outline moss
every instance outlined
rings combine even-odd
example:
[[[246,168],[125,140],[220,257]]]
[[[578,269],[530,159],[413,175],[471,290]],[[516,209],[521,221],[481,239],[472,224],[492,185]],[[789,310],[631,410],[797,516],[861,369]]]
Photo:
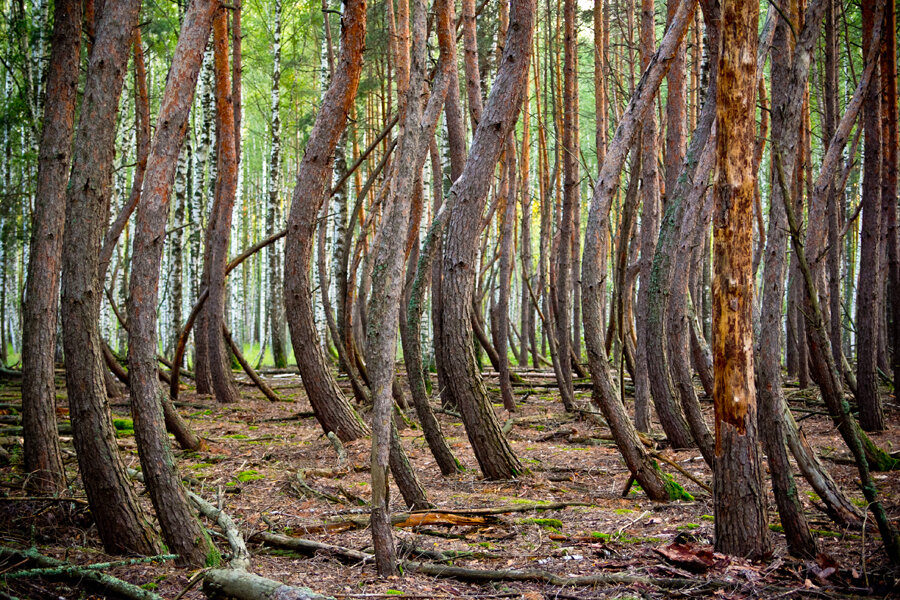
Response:
[[[241,440],[250,438],[249,437],[249,436],[242,434],[232,434],[230,435],[223,436],[226,438],[231,439]]]
[[[701,520],[713,522],[716,518],[712,515],[705,514],[700,516]]]
[[[129,418],[113,418],[113,424],[116,430],[122,431],[123,430],[132,430],[133,432],[134,427],[133,420]]]
[[[697,529],[701,526],[700,525],[695,523],[688,523],[686,524],[677,526],[677,530],[682,531],[688,531]]]
[[[563,524],[561,520],[552,518],[526,518],[521,521],[524,523],[534,524],[544,528],[561,530],[563,528]]]
[[[663,472],[656,461],[653,461],[654,468],[662,475],[665,480],[665,486],[668,496],[671,501],[681,500],[688,501],[694,501],[695,497],[684,489],[680,484],[675,481],[674,477],[670,474]]]
[[[134,436],[134,429],[117,429],[115,433],[117,438],[130,437]]]
[[[212,463],[205,462],[187,466],[190,469],[201,469],[214,466]]]
[[[239,482],[247,482],[257,480],[264,479],[264,476],[258,473],[258,471],[252,469],[239,472],[236,477]]]
[[[205,561],[205,566],[213,568],[219,566],[222,562],[222,557],[219,551],[210,543],[211,550],[207,553]]]
[[[626,508],[620,508],[613,511],[617,514],[623,515],[626,514],[631,514],[635,512],[634,510]]]
[[[145,583],[140,586],[141,588],[146,590],[153,591],[157,589],[158,588],[158,584],[154,582],[147,582],[149,583]]]

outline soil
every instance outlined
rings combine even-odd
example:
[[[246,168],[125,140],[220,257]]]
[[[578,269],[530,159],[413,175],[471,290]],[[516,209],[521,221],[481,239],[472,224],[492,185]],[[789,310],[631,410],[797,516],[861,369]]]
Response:
[[[768,499],[774,554],[761,564],[713,553],[714,524],[711,496],[700,485],[664,465],[695,499],[661,504],[648,501],[636,485],[623,494],[629,474],[598,414],[566,414],[555,390],[551,372],[520,372],[526,383],[515,387],[518,411],[503,411],[495,375],[485,375],[500,422],[512,419],[509,440],[530,473],[516,481],[482,481],[458,414],[438,412],[439,423],[466,471],[442,478],[417,425],[398,423],[408,456],[438,510],[507,506],[520,510],[528,504],[571,503],[568,507],[499,514],[478,525],[436,525],[394,528],[402,558],[428,560],[414,550],[453,552],[453,566],[497,570],[537,569],[565,576],[607,574],[647,577],[647,582],[589,587],[503,580],[477,584],[409,572],[387,580],[377,578],[372,563],[347,563],[329,555],[303,556],[254,542],[254,533],[269,531],[371,552],[368,529],[323,525],[365,515],[369,489],[369,439],[346,443],[347,462],[343,464],[311,414],[299,377],[294,372],[268,373],[264,378],[285,402],[270,402],[243,381],[240,404],[224,405],[186,389],[180,394],[179,409],[210,447],[196,454],[176,450],[179,467],[190,488],[212,503],[220,503],[250,541],[253,573],[338,598],[658,598],[681,597],[764,598],[869,596],[900,597],[900,590],[870,519],[866,532],[840,530],[830,521],[803,480],[797,482],[822,554],[814,561],[789,557],[771,491]],[[72,500],[34,499],[23,490],[20,437],[6,435],[0,427],[0,441],[13,457],[0,471],[0,545],[19,548],[35,547],[43,554],[81,565],[122,559],[103,553],[85,499],[69,434],[62,437]],[[814,389],[801,390],[787,386],[787,398],[804,431],[840,486],[861,506],[865,506],[849,456]],[[174,599],[197,572],[164,562],[114,567],[105,572]],[[0,598],[100,598],[77,585],[21,577],[0,582]],[[712,474],[697,450],[666,449],[657,423],[654,438],[660,452],[709,486]],[[900,409],[894,396],[884,392],[889,431],[871,436],[880,446],[893,452],[900,443]],[[900,526],[900,477],[895,473],[876,473],[887,514]],[[0,382],[0,411],[3,421],[15,424],[21,382],[13,377]],[[125,465],[139,469],[134,437],[123,420],[118,440]],[[114,418],[130,418],[127,397],[110,400]],[[63,377],[59,377],[59,422],[68,422]],[[688,578],[693,584],[669,590],[652,580]],[[576,397],[591,412],[588,386],[580,385]],[[136,483],[147,516],[154,513],[142,484]],[[399,493],[392,488],[393,511],[404,511]],[[22,569],[21,564],[0,564],[0,575]],[[180,597],[205,598],[199,584]],[[223,536],[214,537],[225,558],[230,550]],[[713,404],[703,401],[710,423]]]

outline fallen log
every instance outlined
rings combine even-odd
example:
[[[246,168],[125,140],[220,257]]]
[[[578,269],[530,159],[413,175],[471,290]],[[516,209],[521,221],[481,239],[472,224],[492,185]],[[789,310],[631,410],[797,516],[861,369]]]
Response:
[[[40,572],[35,574],[43,578],[67,581],[77,585],[84,584],[110,597],[123,598],[130,600],[163,600],[160,596],[150,591],[101,572],[95,568],[83,567],[48,557],[41,554],[35,549],[21,550],[0,546],[0,558],[21,561],[28,561],[35,564],[40,568]],[[153,557],[162,559],[164,557]]]
[[[229,569],[214,569],[206,572],[203,577],[203,592],[211,599],[264,600],[335,600],[331,597],[319,594],[308,588],[291,586],[241,570]]]

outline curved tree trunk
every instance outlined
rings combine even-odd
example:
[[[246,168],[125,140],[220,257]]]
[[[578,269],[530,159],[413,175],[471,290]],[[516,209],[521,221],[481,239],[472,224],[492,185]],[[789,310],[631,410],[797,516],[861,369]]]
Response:
[[[136,220],[128,310],[129,336],[129,375],[135,434],[143,472],[164,539],[171,550],[179,555],[180,564],[198,566],[206,564],[214,548],[197,519],[183,487],[172,455],[163,417],[162,397],[157,376],[157,301],[160,271],[171,188],[186,131],[193,95],[217,4],[212,0],[194,0],[185,15],[166,84]],[[224,9],[220,9],[220,18],[224,18]]]
[[[54,10],[54,26],[47,84],[47,101],[44,106],[43,125],[39,156],[26,294],[23,313],[22,384],[22,401],[24,436],[24,463],[29,489],[50,495],[61,492],[66,484],[56,427],[54,369],[56,344],[60,265],[65,214],[66,186],[69,169],[76,106],[82,13],[80,0],[58,0]]]
[[[532,0],[514,0],[511,5],[510,24],[502,59],[486,106],[474,134],[470,153],[463,172],[452,186],[449,201],[454,203],[447,228],[443,260],[442,294],[443,298],[442,332],[445,351],[447,381],[458,404],[468,436],[483,474],[489,479],[507,479],[515,477],[523,470],[504,436],[485,392],[472,349],[470,330],[472,302],[477,264],[475,260],[476,238],[479,233],[484,205],[497,160],[518,115],[532,48],[534,6]]]
[[[309,274],[316,218],[324,198],[325,186],[331,172],[333,152],[344,128],[359,83],[366,28],[366,0],[349,0],[342,22],[340,64],[324,97],[302,160],[293,194],[285,246],[284,295],[292,343],[306,393],[320,424],[327,433],[332,431],[343,441],[350,441],[368,433],[368,429],[349,404],[335,381],[319,343],[314,319]]]
[[[374,400],[371,468],[372,472],[372,530],[377,570],[382,577],[395,574],[397,569],[391,536],[387,477],[392,441],[395,448],[395,478],[401,474],[396,467],[401,467],[406,477],[416,478],[408,465],[396,463],[405,458],[391,419],[392,400],[391,387],[395,379],[395,361],[397,341],[397,324],[403,287],[404,252],[410,227],[410,204],[407,199],[415,196],[428,150],[428,142],[433,136],[448,87],[449,64],[446,50],[427,105],[422,107],[421,100],[425,95],[426,59],[426,0],[416,0],[413,17],[413,44],[411,49],[405,106],[401,113],[401,130],[396,159],[375,254],[372,281],[373,292],[369,304],[370,325],[368,329],[367,360]],[[441,8],[443,49],[450,43],[446,8]]]
[[[659,199],[659,176],[657,164],[658,148],[658,127],[655,110],[649,110],[642,121],[641,130],[641,185],[642,199],[640,255],[640,285],[637,299],[635,363],[634,379],[636,403],[648,403],[651,393],[651,385],[648,370],[648,347],[663,338],[650,338],[649,333],[648,318],[651,271],[660,228]],[[677,449],[696,446],[681,410],[671,394],[653,395],[654,406],[669,443]],[[655,44],[654,0],[642,0],[641,23],[641,69],[647,69]],[[683,42],[675,53],[671,65],[683,64]]]
[[[625,413],[624,405],[617,395],[609,375],[608,362],[603,336],[600,297],[605,288],[606,270],[602,257],[602,240],[608,225],[610,209],[619,184],[620,174],[630,145],[641,122],[651,106],[659,86],[685,35],[697,2],[693,0],[682,0],[671,23],[619,122],[614,138],[610,143],[594,190],[586,231],[582,277],[584,329],[593,386],[593,400],[600,406],[609,425],[618,447],[635,478],[651,499],[663,500],[678,496],[678,488],[665,479],[657,464],[649,456],[638,439],[637,432]]]
[[[139,0],[125,0],[105,5],[89,59],[66,201],[66,224],[63,239],[62,292],[62,316],[63,342],[67,361],[66,379],[76,452],[92,513],[105,549],[113,553],[154,554],[158,545],[140,508],[119,456],[106,397],[103,361],[99,330],[100,294],[99,267],[99,243],[109,210],[109,189],[112,176],[116,114],[125,74],[128,53],[140,6]]]

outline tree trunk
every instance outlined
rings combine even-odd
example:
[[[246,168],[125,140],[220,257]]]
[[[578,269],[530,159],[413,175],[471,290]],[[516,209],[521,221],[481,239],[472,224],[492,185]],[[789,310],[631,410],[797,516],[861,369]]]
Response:
[[[224,324],[226,293],[225,271],[231,229],[232,213],[236,197],[238,175],[237,168],[237,151],[235,131],[235,115],[229,66],[227,9],[222,8],[213,20],[213,39],[215,62],[217,133],[217,174],[215,194],[209,226],[207,252],[208,286],[209,294],[204,311],[206,315],[206,331],[198,331],[199,335],[205,336],[210,372],[214,394],[219,403],[234,403],[240,399],[234,386],[228,357],[222,332]]]
[[[577,59],[575,17],[575,0],[564,0],[563,6],[564,18],[564,63],[562,147],[563,157],[563,204],[558,230],[558,246],[556,266],[555,305],[555,332],[558,360],[560,396],[567,411],[575,409],[570,355],[572,346],[570,311],[572,280],[572,242],[575,235],[574,229],[575,211],[580,210],[579,189],[579,146],[577,138],[578,119],[577,110]]]
[[[682,0],[672,21],[620,120],[600,171],[591,203],[586,232],[582,275],[584,332],[593,386],[593,399],[601,408],[627,465],[647,495],[654,500],[664,500],[684,494],[678,485],[666,480],[655,461],[651,460],[639,440],[635,428],[628,419],[622,402],[616,393],[608,372],[608,360],[603,338],[600,297],[605,288],[606,270],[602,255],[602,238],[608,226],[610,209],[619,184],[620,175],[628,150],[640,123],[652,106],[652,102],[686,32],[697,4],[696,0]]]
[[[155,554],[157,544],[140,508],[119,456],[106,397],[103,362],[99,330],[100,294],[101,285],[98,274],[99,248],[103,225],[108,220],[110,183],[112,176],[116,114],[123,83],[133,28],[137,21],[140,5],[139,0],[125,0],[104,6],[89,59],[66,200],[66,224],[63,239],[62,290],[62,319],[63,339],[67,363],[66,378],[75,445],[82,477],[93,516],[105,549],[113,553]]]
[[[273,33],[273,62],[271,104],[271,145],[267,185],[268,199],[266,222],[269,235],[273,235],[279,226],[281,215],[281,204],[279,199],[281,170],[281,128],[280,105],[281,49],[281,32],[282,0],[275,0],[273,7],[274,28]],[[270,299],[269,314],[269,324],[273,357],[275,366],[281,368],[286,366],[284,310],[280,261],[280,253],[276,246],[268,249],[268,266]]]
[[[366,26],[366,0],[352,0],[347,3],[342,23],[340,64],[324,97],[301,162],[293,194],[285,246],[284,293],[291,339],[302,380],[310,402],[323,430],[334,433],[343,441],[350,441],[368,433],[368,429],[345,399],[329,369],[319,343],[313,313],[309,276],[313,237],[318,213],[324,199],[325,186],[332,169],[332,155],[344,128],[359,83]]]
[[[509,305],[513,258],[513,243],[516,208],[516,158],[514,134],[511,133],[506,144],[505,158],[501,163],[501,169],[505,171],[500,187],[497,210],[500,215],[498,250],[500,255],[498,300],[493,308],[491,316],[492,328],[495,332],[494,339],[499,361],[498,372],[502,401],[506,410],[512,412],[517,411],[511,384],[508,353],[510,321],[509,316]]]
[[[486,394],[474,357],[470,332],[472,302],[477,264],[475,260],[475,241],[479,233],[485,199],[499,155],[519,112],[532,46],[534,8],[532,0],[515,0],[511,5],[510,24],[503,54],[488,101],[474,134],[470,153],[463,172],[453,185],[448,200],[454,204],[447,227],[443,261],[442,294],[443,298],[442,332],[445,351],[447,381],[458,404],[468,436],[483,474],[490,479],[511,479],[521,473],[522,467],[504,436]]]
[[[723,4],[717,97],[716,181],[714,186],[713,239],[713,299],[716,436],[716,459],[714,487],[716,551],[755,558],[767,556],[771,551],[757,435],[755,386],[753,372],[752,287],[752,217],[755,176],[752,169],[752,154],[745,150],[753,146],[755,138],[756,51],[759,3],[747,0],[737,0]]]
[[[877,358],[881,287],[883,282],[879,278],[881,255],[881,221],[882,207],[881,192],[882,132],[881,107],[882,103],[880,65],[876,65],[863,109],[863,123],[865,130],[862,193],[862,224],[860,246],[860,268],[857,289],[857,397],[860,413],[859,423],[864,431],[880,431],[886,428],[882,403],[878,393]],[[879,44],[879,40],[872,39],[872,31],[875,18],[875,7],[870,1],[862,4],[863,42],[863,54],[866,55],[870,46]]]
[[[130,381],[132,413],[142,469],[164,539],[170,550],[178,554],[180,565],[204,566],[212,555],[214,547],[198,521],[183,488],[180,475],[176,469],[164,423],[162,401],[157,372],[157,303],[160,269],[171,188],[183,142],[194,92],[217,3],[212,0],[196,0],[189,5],[174,54],[161,104],[155,138],[150,152],[143,190],[137,212],[128,308]]]
[[[894,299],[900,297],[900,248],[898,248],[898,219],[897,212],[898,182],[898,147],[900,143],[898,135],[897,40],[895,35],[885,35],[883,41],[880,64],[883,95],[883,132],[882,181],[881,196],[887,233],[887,248],[890,298]],[[895,388],[900,381],[900,303],[895,300],[890,302],[889,317],[891,325],[892,371]],[[888,2],[885,9],[885,30],[896,32],[896,5]]]
[[[442,210],[442,169],[433,138],[431,142],[433,184],[435,200],[435,216],[425,238],[405,309],[406,327],[406,338],[403,342],[403,353],[411,395],[427,443],[443,475],[448,476],[461,470],[461,466],[446,441],[429,403],[424,379],[427,375],[423,369],[421,345],[419,341],[421,333],[421,318],[424,307],[427,275],[430,269],[432,276],[432,303],[435,297],[434,287],[440,276],[439,270],[430,268],[440,248],[441,232],[448,213]],[[448,100],[454,91],[451,73],[451,81],[447,96]],[[434,338],[438,338],[439,330],[435,327]],[[447,2],[447,10],[452,11],[452,4]],[[437,381],[441,386],[442,379],[439,372]],[[450,45],[449,51],[455,53],[454,45]]]
[[[54,10],[54,26],[47,83],[47,101],[44,106],[43,125],[39,156],[26,294],[24,309],[22,361],[22,402],[24,437],[24,469],[30,475],[27,480],[32,491],[50,495],[64,491],[66,483],[56,428],[54,366],[56,344],[60,264],[65,214],[66,186],[70,163],[80,56],[81,0],[58,0]]]
[[[422,107],[421,100],[425,95],[426,59],[426,9],[424,0],[416,0],[413,17],[413,44],[411,49],[405,105],[401,115],[401,130],[395,167],[388,194],[378,243],[375,252],[372,281],[373,291],[369,304],[370,325],[368,329],[367,362],[374,398],[372,453],[372,528],[377,570],[382,577],[396,574],[397,569],[391,536],[387,479],[393,423],[391,418],[392,402],[391,386],[395,379],[396,334],[403,283],[404,249],[410,224],[410,203],[406,200],[414,195],[428,151],[428,142],[433,136],[448,87],[449,64],[446,50],[427,105]],[[443,20],[443,49],[450,43],[446,8],[441,8],[439,17]],[[401,450],[398,438],[395,442],[398,455]]]

